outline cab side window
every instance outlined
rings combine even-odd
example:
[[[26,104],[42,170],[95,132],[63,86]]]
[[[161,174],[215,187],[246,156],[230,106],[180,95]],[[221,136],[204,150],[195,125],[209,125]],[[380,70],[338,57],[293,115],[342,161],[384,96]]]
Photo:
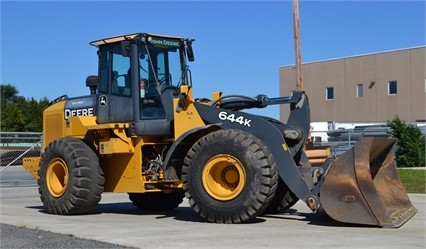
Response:
[[[98,52],[99,58],[99,81],[98,92],[100,93],[111,94],[121,96],[131,97],[131,86],[129,73],[128,71],[130,67],[130,58],[122,56],[121,46],[117,45],[113,45],[107,46],[101,46]]]
[[[125,57],[120,53],[112,53],[112,63],[111,86],[111,94],[116,95],[131,97],[131,89],[130,74],[129,70],[130,66],[130,57]]]

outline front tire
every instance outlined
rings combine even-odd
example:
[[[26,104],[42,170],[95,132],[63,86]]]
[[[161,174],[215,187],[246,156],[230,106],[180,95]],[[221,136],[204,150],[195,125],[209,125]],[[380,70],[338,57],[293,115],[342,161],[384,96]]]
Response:
[[[191,206],[202,217],[210,222],[223,223],[239,223],[251,221],[265,210],[270,203],[277,187],[278,174],[277,167],[272,155],[266,145],[260,140],[251,134],[237,130],[218,130],[206,135],[196,142],[188,152],[182,170],[183,188]]]
[[[40,196],[42,202],[48,213],[63,215],[85,214],[91,212],[96,206],[101,199],[104,181],[103,172],[99,164],[99,159],[96,153],[86,143],[79,139],[75,138],[62,138],[55,140],[49,144],[42,156],[40,164],[38,184]]]

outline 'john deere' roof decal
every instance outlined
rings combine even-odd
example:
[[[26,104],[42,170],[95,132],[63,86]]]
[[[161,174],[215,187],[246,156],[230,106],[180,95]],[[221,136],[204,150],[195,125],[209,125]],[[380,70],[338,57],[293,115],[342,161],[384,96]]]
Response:
[[[180,42],[176,40],[172,40],[160,38],[152,37],[152,39],[148,40],[152,43],[151,44],[160,46],[173,47],[180,47]]]

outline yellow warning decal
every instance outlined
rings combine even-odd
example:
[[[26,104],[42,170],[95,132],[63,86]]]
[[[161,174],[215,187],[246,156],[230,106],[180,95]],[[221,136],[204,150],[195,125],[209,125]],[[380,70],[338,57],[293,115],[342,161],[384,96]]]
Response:
[[[283,143],[282,146],[284,151],[287,151],[288,149],[287,145],[285,144],[287,143]]]

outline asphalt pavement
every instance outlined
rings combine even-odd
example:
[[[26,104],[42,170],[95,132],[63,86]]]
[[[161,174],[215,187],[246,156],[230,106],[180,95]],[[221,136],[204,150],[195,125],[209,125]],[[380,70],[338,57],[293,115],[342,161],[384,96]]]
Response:
[[[286,213],[275,215],[261,216],[255,222],[247,224],[219,224],[207,223],[194,212],[186,200],[177,208],[171,211],[157,212],[146,212],[140,211],[133,206],[129,200],[127,194],[104,193],[102,199],[94,213],[89,215],[61,216],[47,214],[44,210],[38,194],[37,187],[1,187],[0,192],[1,223],[28,229],[33,229],[65,235],[69,238],[91,240],[134,248],[246,248],[376,248],[397,249],[422,248],[426,247],[425,232],[426,194],[409,194],[412,203],[419,210],[417,214],[400,228],[380,228],[364,226],[350,225],[331,221],[311,212],[303,202],[299,202]],[[73,248],[74,243],[62,244],[61,240],[56,240],[49,244],[54,248],[57,242],[57,248]],[[5,242],[6,238],[2,237],[0,244]],[[99,248],[104,248],[99,244]]]

